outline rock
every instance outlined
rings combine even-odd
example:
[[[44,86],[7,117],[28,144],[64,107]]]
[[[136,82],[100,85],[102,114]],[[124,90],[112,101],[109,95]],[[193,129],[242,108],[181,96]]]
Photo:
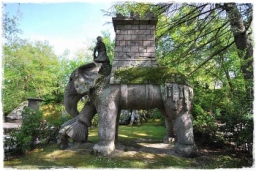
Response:
[[[22,118],[22,112],[25,106],[26,108],[28,105],[28,101],[25,101],[23,102],[10,113],[6,116],[6,122],[9,122],[13,120],[21,120]]]

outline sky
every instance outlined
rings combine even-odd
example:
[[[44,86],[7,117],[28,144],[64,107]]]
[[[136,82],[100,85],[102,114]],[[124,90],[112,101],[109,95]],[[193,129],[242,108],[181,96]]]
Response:
[[[111,34],[111,38],[114,39],[115,35],[112,23],[106,25],[106,22],[111,22],[113,18],[105,16],[101,10],[108,10],[114,2],[104,1],[83,1],[77,2],[67,1],[69,2],[61,1],[49,1],[46,3],[32,3],[28,1],[15,1],[15,3],[11,1],[2,1],[7,5],[3,8],[3,12],[9,13],[9,16],[17,15],[17,11],[19,10],[21,14],[18,27],[23,32],[18,36],[24,39],[28,39],[32,41],[38,40],[42,41],[47,40],[54,50],[57,55],[61,55],[66,49],[70,50],[70,56],[80,48],[85,48],[91,45],[92,41],[96,39],[96,37],[102,35],[100,31],[106,31],[108,30]]]
[[[3,11],[11,16],[16,15],[18,10],[20,11],[21,15],[18,28],[22,30],[22,34],[19,37],[33,41],[37,40],[42,41],[47,40],[57,55],[61,55],[67,48],[70,52],[71,57],[78,49],[85,48],[92,45],[92,40],[95,40],[97,36],[101,36],[101,31],[109,31],[113,41],[115,34],[112,23],[106,24],[108,22],[112,22],[112,18],[108,16],[104,16],[104,13],[100,10],[109,10],[111,6],[115,1],[103,0],[59,0],[2,0],[6,5],[3,9]],[[148,0],[146,2],[155,2],[157,1]]]

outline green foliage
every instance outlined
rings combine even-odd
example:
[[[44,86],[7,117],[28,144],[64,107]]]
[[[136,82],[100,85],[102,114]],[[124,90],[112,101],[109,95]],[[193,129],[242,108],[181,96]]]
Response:
[[[86,62],[84,56],[83,58],[77,54],[78,56],[73,58],[75,60],[70,60],[65,57],[67,53],[60,57],[57,57],[54,53],[51,46],[46,42],[32,42],[21,40],[15,44],[5,45],[3,49],[4,55],[3,63],[4,69],[4,75],[2,97],[3,95],[3,105],[4,113],[7,114],[20,104],[20,102],[25,100],[29,97],[40,97],[44,100],[44,104],[55,103],[59,103],[63,102],[64,92],[66,86],[69,80],[69,77],[73,70],[82,65]]]
[[[69,115],[67,115],[61,116],[63,115],[60,116],[56,119],[53,121],[51,121],[51,125],[54,126],[56,132],[59,132],[61,125],[68,121],[69,120],[73,118]]]
[[[49,128],[52,127],[54,127],[54,131],[56,135],[58,133],[61,125],[72,118],[70,115],[65,112],[65,109],[63,104],[44,104],[46,105],[41,105],[40,109],[43,113],[43,119],[47,121],[47,124]]]
[[[116,70],[115,69],[115,73],[114,77],[116,82],[124,83],[129,84],[140,84],[151,83],[156,84],[171,83],[175,82],[179,84],[189,84],[185,76],[176,70],[172,68],[162,67],[152,67],[154,68],[148,67],[144,67],[142,68],[123,68]]]
[[[191,110],[194,118],[194,130],[200,141],[206,140],[212,143],[216,138],[223,139],[216,134],[220,131],[223,133],[232,133],[232,137],[224,140],[230,143],[235,143],[237,148],[245,144],[249,144],[250,149],[253,142],[253,115],[249,112],[252,108],[253,93],[248,91],[248,85],[253,88],[253,82],[248,82],[244,78],[241,68],[254,58],[250,57],[245,60],[241,57],[247,54],[245,50],[238,50],[234,42],[234,36],[228,20],[226,16],[225,10],[221,8],[222,4],[198,3],[162,4],[155,4],[131,2],[122,2],[113,5],[114,13],[120,13],[125,16],[129,16],[131,11],[138,13],[143,17],[147,11],[154,11],[158,18],[158,22],[156,32],[156,57],[159,64],[165,67],[172,68],[187,76],[194,87],[194,108]],[[93,57],[85,50],[79,50],[76,55],[73,61],[66,58],[68,52],[65,52],[62,56],[58,57],[53,53],[52,48],[47,42],[31,42],[17,39],[19,17],[9,17],[8,14],[3,14],[3,22],[4,36],[7,41],[3,47],[3,61],[4,75],[2,92],[4,113],[7,114],[28,97],[43,97],[45,103],[60,103],[63,99],[63,93],[71,72],[79,66],[90,61]],[[157,70],[150,76],[153,78],[135,78],[136,71],[128,74],[124,72],[120,75],[129,82],[132,78],[137,82],[145,82],[149,79],[162,79],[163,73],[159,76]],[[106,46],[108,56],[112,62],[114,51],[114,42],[110,40],[110,34],[107,32],[102,32],[103,41]],[[240,11],[244,20],[245,25],[250,26],[250,4],[237,4],[243,12]],[[154,111],[151,118],[161,118],[160,113]],[[24,138],[24,142],[29,142],[33,136],[28,136]],[[60,118],[56,123],[52,122],[51,124],[60,125],[63,118]],[[225,125],[225,129],[221,131],[217,124]],[[247,33],[253,28],[248,27]],[[250,68],[248,72],[253,73]],[[97,124],[97,114],[95,120]]]
[[[114,57],[114,48],[115,44],[114,40],[111,40],[111,36],[109,31],[101,31],[102,37],[101,35],[103,43],[105,44],[107,55],[109,59],[111,64],[112,64]],[[97,42],[96,40],[97,39],[93,40],[93,45],[89,47],[89,50],[93,52],[93,51],[95,47]]]
[[[92,61],[92,55],[89,55],[87,49],[79,49],[73,57],[73,60],[68,59],[69,51],[67,50],[61,55],[57,57],[53,51],[53,47],[51,47],[47,41],[38,41],[32,42],[27,40],[23,40],[16,36],[21,31],[18,29],[19,13],[16,16],[10,17],[8,13],[3,13],[3,25],[5,42],[3,48],[3,67],[4,71],[2,92],[3,104],[3,112],[5,115],[9,113],[23,101],[24,101],[29,97],[35,97],[44,99],[44,104],[55,103],[63,103],[64,91],[69,79],[70,74],[78,67],[84,64]]]
[[[3,97],[3,103],[4,113],[8,113],[17,106],[20,102],[25,100],[29,97],[39,97],[43,98],[49,96],[55,95],[59,96],[58,77],[58,72],[60,68],[59,62],[57,56],[53,52],[52,47],[46,42],[36,42],[32,43],[27,41],[21,41],[17,43],[9,45],[5,45],[3,49],[4,55],[3,61],[4,67],[4,72],[3,89],[2,93]]]
[[[231,144],[235,143],[237,147],[248,144],[252,144],[253,124],[253,119],[249,117],[248,110],[252,110],[252,101],[253,83],[244,76],[250,72],[252,76],[253,69],[243,70],[243,66],[251,62],[253,58],[245,55],[251,53],[249,48],[238,50],[242,47],[250,47],[253,39],[248,39],[236,44],[231,23],[235,23],[234,18],[222,17],[227,15],[227,10],[221,4],[207,3],[160,3],[148,4],[133,2],[124,2],[122,3],[117,3],[112,7],[116,13],[120,13],[128,17],[131,10],[140,13],[141,9],[143,12],[153,10],[157,14],[158,20],[156,31],[156,57],[160,65],[167,67],[174,68],[188,77],[192,85],[194,85],[194,103],[192,111],[194,119],[194,132],[201,142],[204,138],[210,143],[224,140]],[[252,14],[252,8],[251,4],[233,4],[234,8],[238,7],[237,14],[242,16],[240,24],[245,25],[249,22]],[[225,125],[226,131],[221,129],[219,125]],[[232,135],[231,138],[224,138],[227,134]],[[253,29],[249,25],[248,30]],[[248,65],[248,68],[252,67]]]
[[[131,12],[133,12],[135,14],[140,14],[138,15],[142,18],[144,18],[147,12],[152,12],[157,13],[158,9],[162,7],[154,5],[151,3],[145,3],[125,1],[125,2],[118,2],[113,5],[113,9],[111,10],[115,11],[112,13],[119,14],[120,14],[124,16],[129,17]]]
[[[95,114],[95,116],[93,118],[91,122],[92,122],[92,126],[97,127],[98,127],[98,114]]]
[[[253,136],[253,131],[252,131],[254,127],[253,122],[253,115],[251,110],[250,101],[248,101],[246,97],[244,97],[245,93],[243,92],[242,91],[243,94],[238,93],[237,96],[232,96],[233,100],[228,102],[224,104],[223,110],[218,118],[221,122],[225,124],[225,126],[222,131],[227,135],[226,137],[226,141],[235,143],[235,147],[241,150],[245,151],[249,151],[250,154],[252,154]],[[230,135],[231,134],[232,136],[227,136]]]
[[[233,82],[233,92],[227,91],[228,86],[224,87],[221,89],[214,90],[198,85],[195,86],[194,89],[196,95],[194,99],[194,104],[192,109],[192,113],[194,117],[194,129],[195,137],[196,141],[200,141],[202,143],[212,145],[222,146],[226,143],[231,144],[235,144],[234,148],[251,152],[252,151],[253,137],[253,120],[252,115],[249,111],[252,109],[250,105],[252,102],[248,100],[247,95],[240,84]]]
[[[22,113],[23,123],[22,121],[22,126],[18,129],[12,132],[10,136],[15,140],[15,146],[16,144],[15,152],[18,153],[24,153],[33,149],[34,149],[36,139],[41,136],[40,135],[41,130],[40,129],[40,125],[42,121],[42,112],[38,110],[32,110],[28,108],[25,108]]]
[[[103,36],[102,35],[102,40],[104,43],[105,44],[108,57],[109,57],[110,63],[112,63],[114,58],[114,50],[115,42],[112,40],[111,39],[110,35],[111,36],[109,31],[103,31],[101,32]]]
[[[71,116],[67,115],[62,116],[62,115],[54,119],[48,118],[43,120],[43,115],[42,111],[38,110],[34,110],[27,108],[25,108],[22,113],[23,121],[22,126],[18,129],[13,130],[10,135],[11,138],[5,140],[5,145],[11,147],[15,147],[12,153],[19,154],[23,154],[32,150],[38,146],[37,144],[41,145],[50,143],[48,142],[50,141],[56,141],[56,138],[60,129],[60,126],[67,121],[71,119]]]
[[[160,119],[162,121],[164,121],[164,118],[160,111],[157,109],[151,109],[147,111],[147,114],[146,114],[149,119],[155,120],[159,120]]]
[[[10,16],[9,13],[3,13],[2,18],[2,25],[3,37],[4,37],[6,41],[5,43],[10,44],[8,43],[15,42],[18,38],[17,36],[20,32],[21,34],[21,30],[18,27],[19,23],[17,22],[19,21],[21,17],[21,14],[18,8],[15,16]],[[3,7],[7,6],[7,4],[3,4]]]
[[[217,130],[217,126],[215,116],[207,112],[203,109],[202,109],[200,105],[194,104],[192,111],[194,113],[196,113],[196,117],[193,124],[194,124],[194,130],[195,134],[200,133],[202,135],[208,137],[206,138],[215,138],[215,135]],[[208,141],[210,139],[206,140]]]
[[[252,167],[253,163],[253,159],[249,158],[244,155],[239,155],[221,150],[216,150],[202,149],[199,156],[195,158],[182,158],[168,154],[162,154],[151,152],[151,150],[157,149],[148,146],[152,144],[156,145],[161,142],[163,137],[165,134],[165,128],[157,123],[148,122],[139,127],[125,126],[119,126],[119,137],[120,143],[124,145],[125,149],[123,153],[122,150],[118,150],[118,155],[105,156],[92,154],[90,149],[81,151],[59,150],[55,144],[36,149],[24,156],[4,161],[4,168],[10,167],[14,169],[40,169],[38,168],[51,169],[71,168],[88,169],[110,168],[142,169],[192,169],[206,169],[229,168],[237,168]],[[89,139],[95,143],[98,141],[98,128],[93,128],[89,130]],[[138,141],[148,140],[151,142],[138,143]]]

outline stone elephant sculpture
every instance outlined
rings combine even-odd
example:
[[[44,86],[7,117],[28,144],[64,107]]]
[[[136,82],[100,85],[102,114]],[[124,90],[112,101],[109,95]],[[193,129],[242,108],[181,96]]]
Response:
[[[176,83],[154,84],[110,84],[110,79],[111,65],[108,63],[99,64],[95,62],[81,66],[78,68],[71,74],[70,79],[65,91],[64,101],[67,112],[75,118],[63,124],[60,132],[65,140],[69,135],[74,141],[86,142],[88,135],[88,127],[95,113],[98,113],[99,130],[98,134],[99,142],[93,146],[94,151],[100,152],[104,154],[110,154],[115,148],[115,143],[118,138],[118,125],[120,113],[122,109],[132,109],[136,110],[141,109],[147,110],[149,109],[158,108],[159,110],[165,118],[167,134],[164,138],[165,142],[176,137],[174,152],[182,156],[189,157],[196,155],[196,148],[194,141],[192,119],[190,112],[193,94],[193,89],[187,85],[181,85]],[[89,95],[89,102],[86,103],[80,114],[77,110],[77,102],[85,95]],[[63,148],[67,147],[66,143]]]

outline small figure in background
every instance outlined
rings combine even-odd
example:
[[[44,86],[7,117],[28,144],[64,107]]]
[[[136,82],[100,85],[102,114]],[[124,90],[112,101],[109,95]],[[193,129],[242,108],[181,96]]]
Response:
[[[48,126],[48,124],[46,120],[43,120],[40,124],[40,130],[45,130]]]
[[[109,62],[109,59],[106,52],[106,48],[104,43],[102,42],[102,38],[103,37],[99,36],[97,38],[97,43],[95,48],[94,49],[93,57],[94,55],[94,61],[97,62],[102,63]],[[96,53],[97,51],[98,55],[96,57]]]
[[[131,119],[131,125],[138,124],[140,120],[139,121],[139,116],[136,110],[132,110]]]

